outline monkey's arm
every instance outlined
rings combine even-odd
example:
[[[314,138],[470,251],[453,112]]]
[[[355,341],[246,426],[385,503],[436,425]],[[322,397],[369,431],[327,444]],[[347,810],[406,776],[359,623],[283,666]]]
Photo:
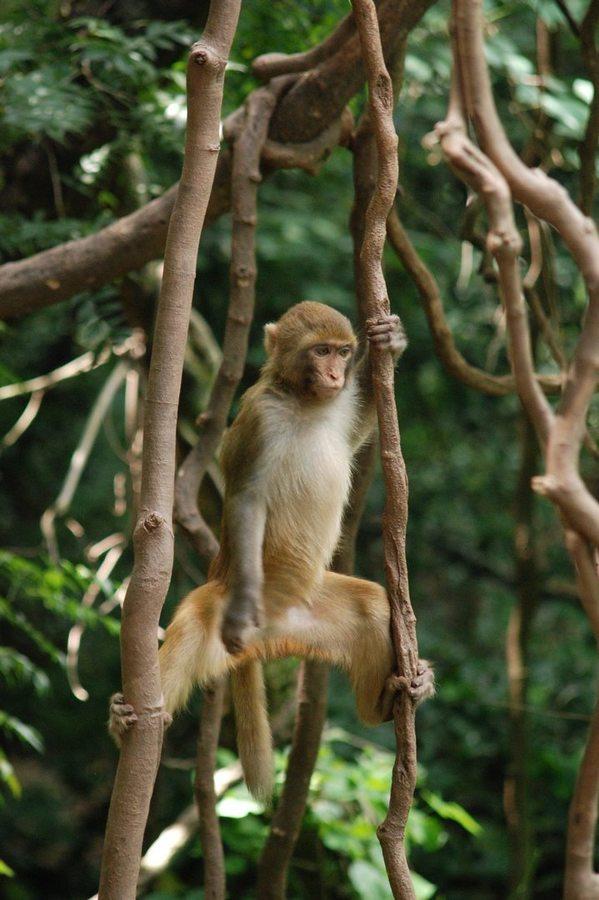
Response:
[[[224,522],[230,558],[229,578],[230,594],[222,626],[221,635],[226,648],[232,654],[240,653],[244,648],[248,639],[262,623],[262,600],[263,578],[262,552],[266,520],[266,504],[256,489],[245,489],[226,499],[224,514]]]
[[[354,429],[353,442],[355,449],[370,438],[376,427],[376,412],[369,360],[372,350],[390,352],[395,362],[400,358],[407,346],[407,338],[401,322],[397,315],[390,315],[373,320],[367,320],[366,327],[367,345],[357,363],[357,370],[356,375],[360,391],[361,407],[361,416]]]

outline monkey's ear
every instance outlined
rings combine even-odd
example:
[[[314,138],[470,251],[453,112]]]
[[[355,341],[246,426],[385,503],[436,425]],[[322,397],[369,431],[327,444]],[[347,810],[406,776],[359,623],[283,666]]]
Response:
[[[264,328],[264,344],[267,354],[271,355],[275,348],[276,343],[277,325],[274,323],[267,323]]]

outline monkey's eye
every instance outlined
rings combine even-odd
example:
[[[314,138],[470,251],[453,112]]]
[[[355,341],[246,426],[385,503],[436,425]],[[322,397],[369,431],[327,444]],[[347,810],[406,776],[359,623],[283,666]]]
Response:
[[[343,347],[338,350],[340,356],[345,359],[349,357],[351,353],[351,348],[349,347]]]
[[[320,357],[324,357],[330,354],[330,348],[326,345],[320,345],[313,348],[315,354]]]

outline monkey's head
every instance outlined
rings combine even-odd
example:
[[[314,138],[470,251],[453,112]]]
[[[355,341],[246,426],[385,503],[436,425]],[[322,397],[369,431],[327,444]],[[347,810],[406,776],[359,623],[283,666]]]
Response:
[[[356,351],[357,341],[350,322],[345,316],[325,304],[311,301],[304,301],[290,308],[278,321],[265,325],[265,345],[268,355],[267,368],[278,383],[301,398],[317,401],[332,400],[346,385]]]

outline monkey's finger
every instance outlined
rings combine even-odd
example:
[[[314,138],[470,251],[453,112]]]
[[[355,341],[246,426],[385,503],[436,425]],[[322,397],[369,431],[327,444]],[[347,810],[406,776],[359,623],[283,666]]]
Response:
[[[367,337],[370,342],[381,340],[397,340],[399,336],[398,336],[397,332],[391,329],[383,330],[368,332]]]
[[[368,337],[369,341],[377,343],[387,343],[391,341],[395,336],[393,332],[380,332],[382,333],[369,334]]]
[[[392,322],[392,323],[396,324],[400,322],[399,316],[395,314],[389,314],[388,316],[374,317],[370,318],[366,320],[366,326],[369,327]]]
[[[134,707],[126,702],[124,698],[119,700],[113,700],[109,707],[119,714],[130,714],[135,712]]]
[[[389,322],[385,323],[369,326],[367,330],[368,335],[380,334],[385,333],[393,333],[397,331],[397,327],[395,323]]]

